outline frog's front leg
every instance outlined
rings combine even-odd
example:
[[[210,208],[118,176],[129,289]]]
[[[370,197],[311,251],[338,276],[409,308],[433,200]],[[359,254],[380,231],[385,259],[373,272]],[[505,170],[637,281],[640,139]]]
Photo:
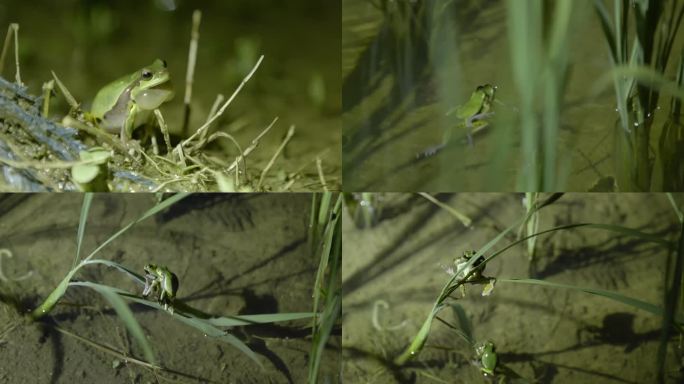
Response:
[[[143,297],[147,297],[156,287],[159,283],[159,282],[158,278],[154,275],[150,274],[145,274],[145,284],[144,289],[142,295]]]
[[[120,136],[123,143],[126,144],[128,139],[132,137],[132,133],[134,128],[136,117],[139,112],[138,106],[134,103],[130,101],[129,110],[130,111],[128,114],[123,125],[122,124]]]

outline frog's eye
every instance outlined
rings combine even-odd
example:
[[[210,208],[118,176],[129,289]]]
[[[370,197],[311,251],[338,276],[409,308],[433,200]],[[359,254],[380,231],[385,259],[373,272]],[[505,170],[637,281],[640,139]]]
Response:
[[[142,75],[143,79],[151,79],[153,75],[151,71],[147,69],[143,69],[142,71]]]
[[[167,64],[166,60],[162,60],[163,67],[166,68],[167,68]]]

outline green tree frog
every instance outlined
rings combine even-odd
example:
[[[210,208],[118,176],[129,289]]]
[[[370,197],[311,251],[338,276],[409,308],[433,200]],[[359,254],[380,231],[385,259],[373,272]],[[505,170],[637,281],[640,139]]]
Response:
[[[456,125],[445,129],[441,144],[431,147],[419,153],[416,157],[421,158],[432,156],[448,145],[452,138],[454,130],[462,128],[467,128],[467,137],[469,145],[473,145],[472,132],[486,127],[489,124],[483,120],[491,115],[490,110],[495,97],[496,87],[488,84],[478,86],[472,94],[467,102],[451,109],[445,114],[448,116],[455,115],[458,122]]]
[[[159,266],[152,264],[148,264],[144,266],[145,274],[145,286],[142,295],[143,297],[147,297],[151,292],[159,291],[159,295],[158,302],[163,305],[165,310],[169,310],[173,314],[173,304],[179,285],[178,279],[176,275],[168,270],[168,268],[164,266]]]
[[[103,87],[96,95],[93,101],[90,114],[99,127],[111,133],[119,132],[123,141],[129,139],[136,128],[148,122],[152,111],[173,98],[174,93],[171,84],[166,62],[158,58],[150,65],[118,79]]]
[[[457,278],[462,280],[463,279],[474,270],[473,274],[468,279],[469,282],[476,281],[482,279],[482,268],[478,268],[483,263],[485,259],[484,255],[480,255],[470,266],[466,267],[470,261],[478,252],[474,250],[469,251],[464,251],[463,256],[454,260],[453,267],[442,265],[442,267],[450,276],[454,276],[458,272]],[[461,285],[461,292],[463,297],[465,297],[465,283]]]
[[[490,341],[486,341],[482,343],[477,345],[475,349],[479,360],[479,365],[482,372],[486,375],[494,375],[494,371],[497,365],[497,357],[494,344]]]
[[[464,127],[468,129],[468,140],[472,146],[472,141],[471,130],[487,125],[487,123],[482,121],[474,121],[485,117],[488,113],[494,100],[496,88],[489,84],[477,86],[475,91],[471,95],[469,100],[464,104],[456,107],[447,112],[446,115],[454,114],[459,121],[455,128],[459,128]],[[451,138],[454,128],[444,130],[443,144],[447,145]]]

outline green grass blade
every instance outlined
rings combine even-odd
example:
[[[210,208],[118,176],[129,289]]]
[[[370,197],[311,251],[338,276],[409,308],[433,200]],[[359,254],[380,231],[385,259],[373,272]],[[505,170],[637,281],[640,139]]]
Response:
[[[672,206],[674,211],[678,218],[680,222],[680,223],[684,223],[684,215],[678,206],[673,197],[671,193],[667,193],[668,200],[669,200]]]
[[[321,358],[333,327],[341,311],[341,271],[340,267],[341,259],[341,212],[343,200],[343,195],[339,194],[331,211],[329,202],[325,202],[325,194],[320,209],[327,211],[325,226],[320,255],[320,259],[313,290],[313,313],[318,313],[321,299],[325,296],[325,305],[322,314],[312,322],[312,335],[311,352],[309,358],[308,383],[312,384],[317,383]]]
[[[88,260],[94,256],[98,252],[103,248],[121,235],[127,231],[133,226],[138,223],[159,212],[176,203],[190,194],[186,193],[178,193],[159,203],[154,206],[147,211],[141,216],[124,227],[106,240],[99,246],[89,255],[84,260]]]
[[[623,235],[635,237],[649,242],[653,242],[666,247],[670,248],[674,246],[672,242],[659,236],[633,229],[616,225],[606,224],[580,223],[576,224],[572,224],[555,227],[533,234],[529,235],[510,243],[501,249],[495,252],[485,259],[484,263],[487,263],[507,250],[520,243],[537,236],[561,230],[565,230],[577,228],[590,228],[601,229],[616,232]]]
[[[321,360],[324,350],[337,318],[337,314],[341,311],[341,299],[340,295],[336,295],[330,304],[326,306],[322,318],[323,320],[312,342],[312,357],[309,369],[309,376],[308,381],[310,384],[314,384],[318,382],[317,378]]]
[[[621,81],[626,78],[634,81],[653,90],[661,93],[668,94],[680,100],[684,100],[684,89],[678,84],[676,80],[670,80],[662,74],[651,68],[646,66],[630,65],[621,65],[615,67],[599,80],[594,87],[593,94],[598,95],[609,83]]]
[[[69,285],[71,279],[75,273],[79,269],[75,268],[70,271],[58,285],[42,303],[37,308],[32,311],[31,315],[34,320],[36,320],[49,313],[66,291]]]
[[[83,265],[94,264],[103,264],[107,266],[115,268],[122,272],[123,272],[133,279],[135,281],[139,282],[140,284],[144,284],[145,280],[143,276],[132,270],[127,267],[113,261],[102,259],[92,259],[84,262],[83,261]]]
[[[259,367],[263,368],[263,366],[253,351],[242,341],[224,330],[222,330],[213,326],[204,320],[192,317],[187,317],[174,315],[174,318],[202,332],[206,336],[215,338],[227,343],[235,348],[239,350],[259,365]]]
[[[454,312],[455,316],[458,320],[459,325],[462,336],[470,345],[474,345],[474,339],[472,329],[472,325],[465,311],[462,306],[456,303],[452,303],[450,306]]]
[[[441,202],[431,195],[427,193],[423,192],[419,192],[418,194],[429,201],[441,208],[445,210],[461,222],[465,227],[470,227],[472,220],[464,214],[461,213],[453,208],[447,204]]]
[[[271,323],[289,321],[303,319],[309,319],[316,315],[312,312],[304,312],[302,313],[285,313],[267,314],[249,315],[214,317],[207,319],[207,322],[215,326],[226,327],[244,326],[246,325]]]
[[[333,239],[337,226],[336,224],[341,216],[340,211],[342,199],[342,194],[339,195],[332,212],[328,212],[330,200],[326,198],[327,194],[326,192],[321,203],[321,210],[326,208],[326,217],[334,217],[326,224],[318,224],[323,226],[324,230],[322,241],[322,250],[320,255],[320,259],[314,285],[313,298],[313,312],[317,314],[318,310],[317,308],[320,298],[320,289],[330,258],[331,251],[333,244]],[[314,324],[314,331],[316,326]]]
[[[86,226],[89,211],[93,197],[93,193],[86,193],[85,192],[79,219],[79,224],[77,234],[77,251],[76,256],[72,265],[73,269],[80,260],[80,255],[82,246],[82,242]]]
[[[419,353],[422,349],[429,335],[432,323],[434,319],[443,306],[441,304],[434,306],[432,310],[409,346],[405,349],[403,353],[394,360],[395,365],[402,365]]]
[[[607,42],[609,46],[610,56],[614,64],[615,63],[619,62],[619,58],[616,47],[616,38],[613,29],[609,14],[602,0],[594,0],[594,7],[601,23],[601,26]]]
[[[663,316],[664,312],[662,308],[656,305],[637,299],[614,292],[595,288],[582,287],[571,285],[555,283],[542,280],[530,279],[509,279],[497,278],[497,283],[510,283],[536,285],[556,288],[573,290],[587,293],[599,296],[628,305],[629,306],[645,311],[658,316]],[[682,323],[684,319],[680,313],[677,317],[677,322]]]
[[[118,294],[119,290],[108,286],[89,282],[79,282],[78,285],[81,286],[88,287],[95,290],[103,296],[112,306],[124,324],[141,348],[147,361],[153,364],[156,364],[156,362],[152,348],[143,332],[142,328],[136,319],[128,306]]]

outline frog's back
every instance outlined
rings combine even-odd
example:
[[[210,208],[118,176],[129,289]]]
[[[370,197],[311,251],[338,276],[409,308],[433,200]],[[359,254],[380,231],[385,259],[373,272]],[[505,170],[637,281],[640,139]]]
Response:
[[[117,92],[116,89],[118,84],[125,83],[127,76],[126,76],[112,82],[99,90],[93,100],[90,113],[99,118],[103,118],[105,113],[115,105],[123,92]]]

